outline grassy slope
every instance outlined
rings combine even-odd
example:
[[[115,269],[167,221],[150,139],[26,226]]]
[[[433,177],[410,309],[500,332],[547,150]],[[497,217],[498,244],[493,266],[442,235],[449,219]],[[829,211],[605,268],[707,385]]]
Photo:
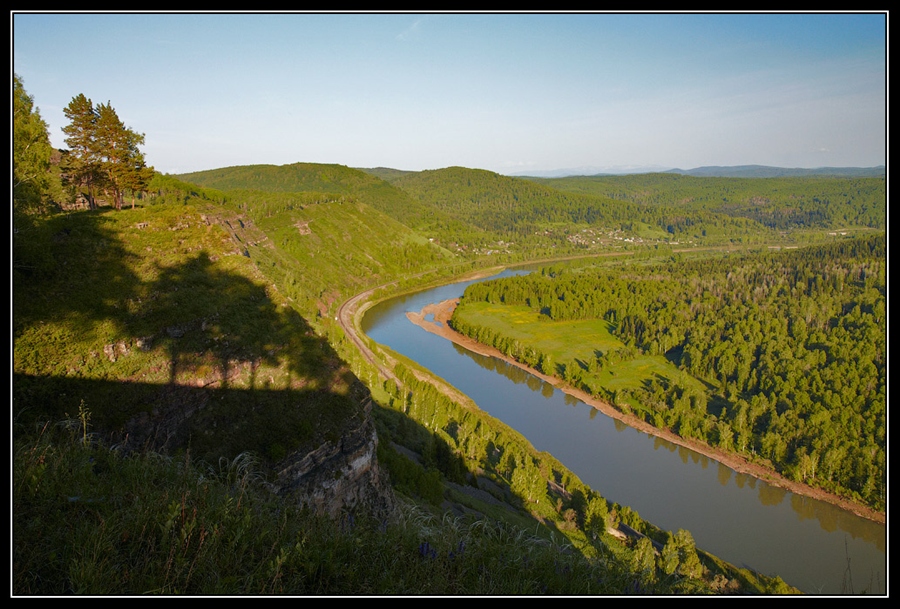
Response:
[[[248,190],[282,193],[313,192],[354,197],[413,229],[424,229],[445,217],[432,207],[424,205],[404,191],[397,188],[377,176],[344,166],[306,163],[296,163],[282,166],[265,165],[240,166],[192,173],[178,176],[181,180],[207,188],[213,188],[225,191]]]
[[[219,222],[211,212],[191,206],[157,206],[119,213],[104,211],[55,217],[44,224],[56,268],[34,276],[14,277],[13,371],[16,375],[13,407],[16,421],[57,420],[74,415],[84,403],[98,431],[144,436],[139,420],[152,426],[176,408],[201,408],[201,414],[193,418],[193,446],[213,460],[248,450],[274,456],[342,428],[344,417],[357,416],[359,407],[349,393],[356,380],[324,340],[313,335],[310,327],[243,253],[246,246],[224,222],[230,214],[218,208]],[[262,428],[270,416],[294,422],[293,426],[278,425],[270,436]],[[319,419],[323,425],[314,430],[306,420]]]
[[[453,255],[435,246],[405,226],[359,201],[304,206],[304,208],[254,214],[257,224],[267,235],[274,251],[265,254],[275,257],[265,270],[298,302],[314,298],[316,309],[323,315],[332,315],[336,306],[352,295],[367,288],[428,269],[455,262]]]
[[[531,594],[588,595],[706,593],[711,590],[674,574],[655,579],[633,570],[629,562],[609,554],[600,560],[588,560],[565,544],[554,543],[498,522],[469,522],[453,517],[434,518],[406,503],[393,522],[378,522],[347,516],[338,523],[300,511],[263,491],[254,483],[261,473],[252,460],[242,456],[213,470],[198,466],[189,459],[163,460],[149,453],[125,458],[83,439],[79,429],[49,428],[37,439],[18,440],[14,447],[14,538],[12,591],[13,595],[328,595]],[[735,574],[745,589],[789,592],[782,582],[766,583],[747,571]],[[725,579],[720,579],[723,592],[734,592]],[[715,569],[715,558],[703,557],[704,562]]]

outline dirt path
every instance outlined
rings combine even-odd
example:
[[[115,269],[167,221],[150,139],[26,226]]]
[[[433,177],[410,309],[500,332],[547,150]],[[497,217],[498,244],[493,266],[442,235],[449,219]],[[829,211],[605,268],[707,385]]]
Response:
[[[727,453],[694,440],[683,438],[667,430],[661,430],[631,415],[624,414],[607,403],[597,399],[582,391],[566,385],[559,379],[545,375],[505,355],[495,348],[484,345],[451,329],[448,322],[460,299],[453,299],[439,303],[429,304],[418,313],[410,312],[406,315],[411,321],[427,331],[442,337],[476,353],[497,358],[523,369],[606,414],[625,423],[631,427],[690,449],[717,461],[738,472],[747,474],[793,493],[810,497],[832,504],[865,518],[884,524],[886,520],[886,514],[863,506],[823,490],[789,480],[772,470],[750,462],[739,456]],[[425,319],[432,314],[434,322]]]
[[[402,383],[393,372],[393,362],[384,355],[378,357],[360,336],[359,325],[359,320],[368,307],[370,299],[375,292],[384,288],[397,285],[399,281],[392,281],[371,288],[352,297],[341,304],[338,310],[336,319],[342,328],[345,334],[354,344],[366,360],[378,369],[383,378],[390,379],[402,387]],[[474,403],[466,396],[452,387],[443,383],[438,383],[431,377],[427,378],[415,371],[411,372],[421,380],[435,383],[444,394],[463,405],[474,407]],[[501,267],[492,267],[459,276],[456,280],[461,281],[489,276],[498,272]],[[424,275],[428,272],[423,272],[412,277]],[[387,359],[387,365],[381,358]]]
[[[375,291],[396,283],[391,282],[365,291],[347,300],[339,307],[337,319],[345,334],[354,344],[366,360],[378,369],[380,373],[385,379],[389,379],[399,384],[399,380],[394,374],[392,370],[384,366],[380,359],[376,357],[366,343],[361,339],[357,330],[357,318],[366,310],[360,308],[372,295]]]

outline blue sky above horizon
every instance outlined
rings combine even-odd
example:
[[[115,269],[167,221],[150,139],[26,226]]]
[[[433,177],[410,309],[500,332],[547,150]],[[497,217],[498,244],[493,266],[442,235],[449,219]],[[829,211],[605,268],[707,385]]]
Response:
[[[52,144],[63,148],[64,107],[80,92],[97,103],[110,102],[127,126],[146,134],[145,155],[157,171],[179,173],[237,165],[308,162],[420,170],[458,165],[510,174],[572,168],[679,167],[756,164],[787,167],[868,166],[887,164],[887,15],[883,13],[783,14],[344,14],[11,13],[13,67],[48,123]]]

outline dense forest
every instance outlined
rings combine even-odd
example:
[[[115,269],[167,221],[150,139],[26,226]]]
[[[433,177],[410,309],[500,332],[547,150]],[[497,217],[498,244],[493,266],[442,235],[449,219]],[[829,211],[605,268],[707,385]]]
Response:
[[[687,232],[687,227],[695,227],[690,232],[700,234],[704,225],[709,232],[736,234],[749,228],[746,221],[719,214],[690,209],[675,209],[669,206],[653,207],[630,201],[618,200],[605,194],[569,192],[522,179],[506,177],[491,172],[461,168],[449,168],[401,176],[392,181],[395,185],[413,194],[420,200],[436,207],[458,219],[464,219],[472,224],[506,236],[510,239],[526,239],[563,226],[589,226],[615,230],[643,223],[670,235]]]
[[[885,182],[883,177],[838,177],[834,175],[799,177],[744,178],[698,177],[669,174],[648,174],[644,175],[544,179],[539,182],[562,191],[594,195],[656,207],[671,207],[684,210],[702,210],[719,213],[735,218],[746,218],[765,227],[776,230],[809,227],[834,228],[861,226],[883,229],[886,221],[885,206]]]
[[[766,462],[792,478],[857,498],[881,510],[886,498],[886,237],[882,235],[803,249],[610,268],[553,271],[470,285],[453,319],[456,330],[496,346],[521,361],[539,367],[621,407],[637,411],[648,423]],[[604,320],[623,345],[586,360],[555,362],[548,368],[544,355],[528,344],[466,321],[466,303],[473,301],[525,305],[551,321]],[[672,375],[647,378],[639,389],[612,391],[597,382],[598,374],[643,354],[664,356],[673,363]],[[706,384],[686,381],[686,374]]]

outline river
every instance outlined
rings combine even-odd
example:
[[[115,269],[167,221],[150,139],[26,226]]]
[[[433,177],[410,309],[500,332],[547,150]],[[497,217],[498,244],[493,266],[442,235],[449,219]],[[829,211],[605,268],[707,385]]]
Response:
[[[407,319],[406,312],[419,311],[428,304],[460,296],[470,281],[443,286],[390,300],[372,307],[363,318],[362,330],[375,341],[415,360],[471,397],[481,409],[521,432],[539,450],[549,452],[607,499],[632,507],[645,519],[666,530],[689,529],[698,547],[736,565],[751,568],[768,575],[776,575],[802,591],[813,594],[886,593],[887,555],[886,527],[826,503],[797,495],[731,469],[707,457],[626,426],[526,372],[499,359],[478,355],[424,330]],[[525,272],[506,270],[501,276]]]

